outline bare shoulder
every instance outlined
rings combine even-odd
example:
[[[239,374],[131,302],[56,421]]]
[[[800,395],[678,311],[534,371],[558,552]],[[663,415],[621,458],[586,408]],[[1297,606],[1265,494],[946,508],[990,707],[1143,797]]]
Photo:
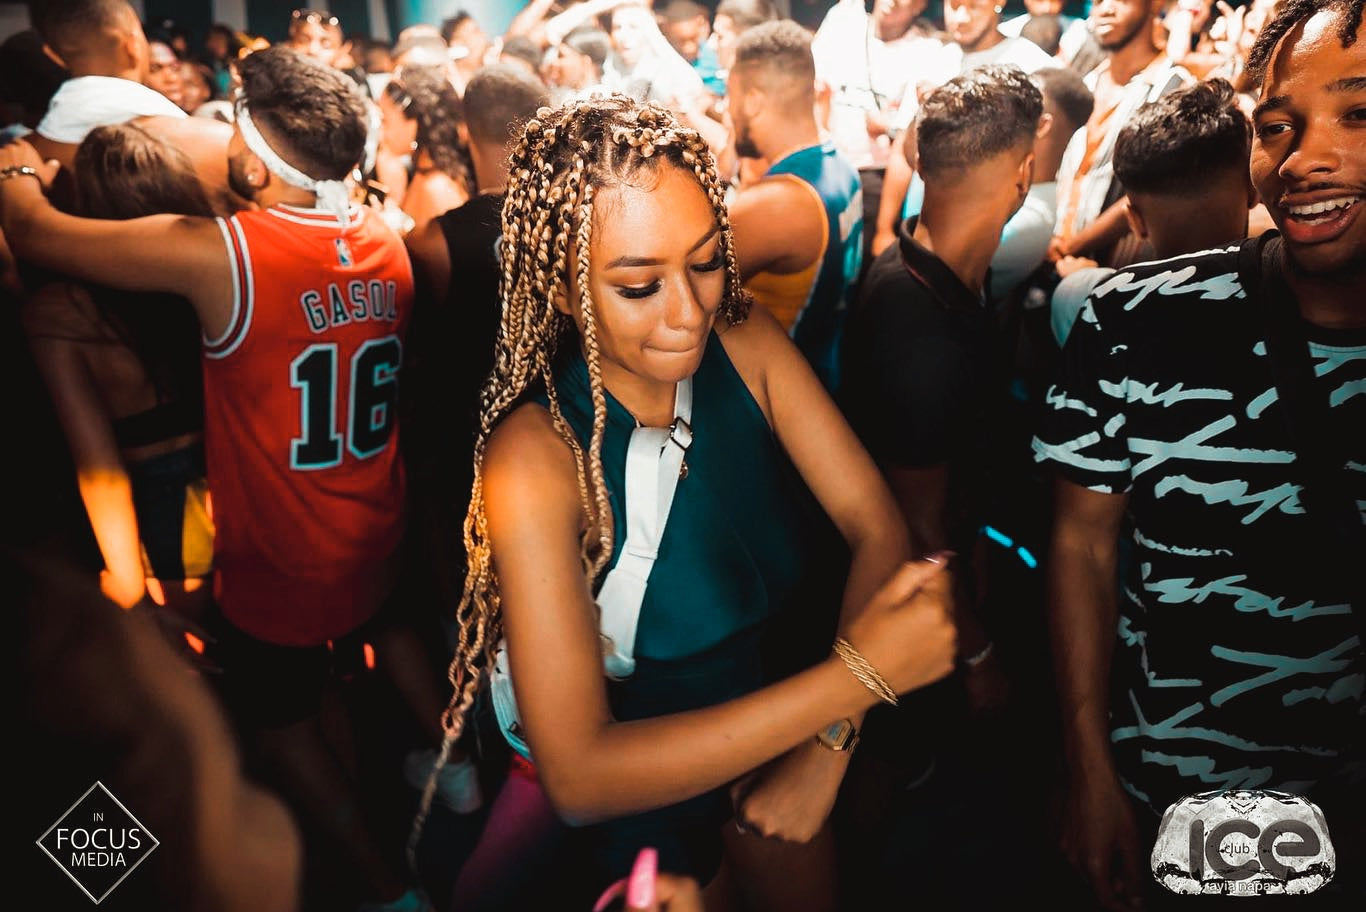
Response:
[[[532,515],[545,520],[557,520],[580,514],[577,473],[573,451],[556,429],[549,411],[537,403],[520,405],[500,423],[488,439],[482,468],[485,500],[491,523],[497,518],[507,519]]]
[[[747,187],[736,196],[735,205],[742,206],[758,211],[787,214],[786,207],[790,206],[803,207],[811,198],[810,190],[805,189],[800,179],[789,175],[773,175],[759,180]]]
[[[434,219],[420,230],[411,232],[404,238],[404,242],[413,258],[428,261],[439,255],[443,259],[449,258],[440,221]]]
[[[404,238],[404,242],[419,278],[420,285],[431,291],[434,297],[444,298],[450,270],[450,257],[440,221],[433,219],[423,227],[410,233]]]
[[[744,321],[733,324],[722,319],[717,322],[716,331],[730,360],[772,425],[772,417],[769,392],[770,379],[774,376],[773,368],[792,356],[800,357],[785,331],[770,313],[756,304]]]

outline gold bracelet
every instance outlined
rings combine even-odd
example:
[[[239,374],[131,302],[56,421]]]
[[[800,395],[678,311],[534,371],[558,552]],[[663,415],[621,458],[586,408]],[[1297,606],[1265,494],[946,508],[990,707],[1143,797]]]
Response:
[[[892,705],[897,705],[898,699],[897,694],[886,681],[858,650],[844,638],[837,637],[834,642],[833,651],[842,659],[853,675],[881,700]]]

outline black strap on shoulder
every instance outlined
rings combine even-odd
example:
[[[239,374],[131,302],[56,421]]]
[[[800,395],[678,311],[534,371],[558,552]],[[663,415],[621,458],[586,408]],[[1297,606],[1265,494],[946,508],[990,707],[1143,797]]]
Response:
[[[1314,526],[1318,540],[1319,566],[1307,570],[1326,574],[1333,583],[1333,589],[1349,599],[1366,645],[1366,577],[1359,565],[1366,553],[1366,529],[1348,481],[1346,441],[1354,436],[1335,426],[1324,388],[1315,389],[1314,368],[1298,303],[1284,276],[1283,244],[1278,236],[1244,244],[1240,257],[1240,270],[1249,293],[1264,322],[1266,346],[1278,394],[1289,429],[1300,469],[1301,501]]]

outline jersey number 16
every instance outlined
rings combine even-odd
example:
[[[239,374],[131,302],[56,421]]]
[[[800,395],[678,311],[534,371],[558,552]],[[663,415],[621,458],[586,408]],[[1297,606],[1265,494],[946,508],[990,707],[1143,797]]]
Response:
[[[321,343],[310,346],[291,362],[291,385],[301,390],[301,435],[291,442],[290,466],[296,470],[316,470],[338,466],[343,460],[343,435],[337,430],[340,424],[346,425],[345,449],[358,459],[367,459],[381,452],[388,443],[396,416],[398,391],[397,375],[401,360],[401,342],[393,335],[365,342],[350,359],[349,401],[339,417],[337,403],[337,377],[338,347],[336,343]]]

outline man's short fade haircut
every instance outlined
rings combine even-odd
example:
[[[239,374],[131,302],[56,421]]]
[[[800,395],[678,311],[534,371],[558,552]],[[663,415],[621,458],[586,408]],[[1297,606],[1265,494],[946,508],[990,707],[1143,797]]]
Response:
[[[126,0],[33,0],[29,4],[29,13],[32,26],[42,37],[45,43],[61,56],[74,56],[84,49],[89,41],[105,40],[102,33],[111,30],[122,30],[125,24],[138,17]]]
[[[1169,195],[1198,193],[1216,174],[1248,173],[1252,127],[1239,106],[1231,83],[1219,78],[1186,86],[1138,109],[1118,134],[1113,155],[1115,175],[1128,192]]]
[[[1094,97],[1081,75],[1067,67],[1047,67],[1031,73],[1031,79],[1040,89],[1046,101],[1061,114],[1072,131],[1086,124],[1094,109]]]
[[[735,26],[742,31],[766,22],[780,18],[771,0],[720,0],[715,11],[715,16],[726,15]]]
[[[367,135],[367,111],[349,78],[282,45],[251,53],[238,63],[243,95],[252,118],[281,157],[312,178],[320,180],[338,180],[346,177],[363,156]]]
[[[781,82],[795,90],[806,88],[806,82],[814,92],[815,66],[811,48],[812,34],[793,20],[781,19],[762,23],[746,30],[737,40],[734,51],[733,71],[764,71],[781,76]]]
[[[919,168],[927,180],[948,175],[980,164],[1008,150],[1031,146],[1043,111],[1042,94],[1022,69],[1013,65],[985,65],[954,78],[932,92],[922,103],[916,122]]]
[[[473,141],[505,145],[519,132],[519,126],[534,116],[537,110],[549,104],[547,88],[541,81],[514,64],[498,63],[483,67],[470,78],[463,97],[467,128]]]
[[[1246,65],[1247,72],[1259,82],[1265,78],[1267,69],[1274,51],[1281,39],[1302,22],[1323,11],[1336,11],[1340,14],[1338,24],[1338,34],[1342,47],[1346,48],[1355,43],[1362,19],[1365,0],[1285,0],[1277,5],[1274,17],[1264,25],[1249,53]]]

